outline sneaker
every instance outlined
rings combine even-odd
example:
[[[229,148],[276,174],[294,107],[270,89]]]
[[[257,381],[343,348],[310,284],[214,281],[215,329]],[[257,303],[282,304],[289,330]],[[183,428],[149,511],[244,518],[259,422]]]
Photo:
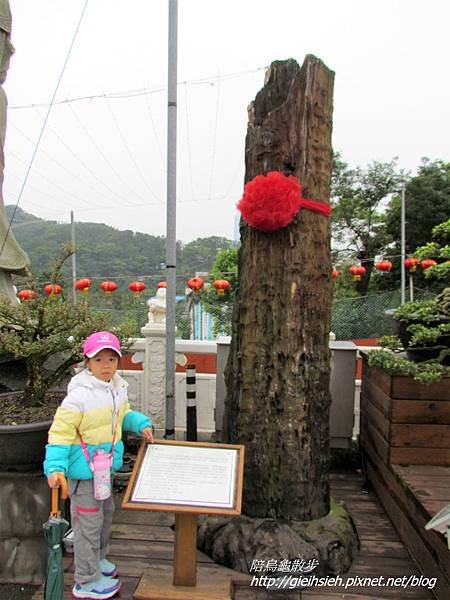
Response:
[[[102,575],[108,577],[115,577],[117,573],[117,569],[116,565],[104,558],[99,561],[100,570]]]
[[[120,590],[121,584],[119,579],[111,579],[101,575],[100,578],[92,582],[84,584],[75,584],[72,590],[72,595],[76,598],[96,600],[105,600],[112,597]]]

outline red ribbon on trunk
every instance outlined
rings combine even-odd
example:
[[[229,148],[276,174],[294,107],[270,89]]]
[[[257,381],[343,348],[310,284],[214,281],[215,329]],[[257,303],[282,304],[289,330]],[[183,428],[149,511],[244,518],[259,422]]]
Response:
[[[290,224],[301,208],[309,210],[328,217],[331,212],[331,206],[323,201],[302,198],[302,188],[300,183],[294,176],[287,176],[278,171],[272,171],[264,175],[258,175],[245,185],[243,196],[237,206],[246,222],[252,227],[265,232],[273,232]]]

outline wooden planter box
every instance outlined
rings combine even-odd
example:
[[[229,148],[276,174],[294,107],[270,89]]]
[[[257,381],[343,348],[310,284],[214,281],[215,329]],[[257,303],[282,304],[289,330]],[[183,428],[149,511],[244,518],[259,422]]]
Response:
[[[363,371],[361,393],[361,427],[360,442],[363,449],[374,450],[385,464],[414,465],[437,465],[450,466],[450,377],[445,378],[438,382],[430,384],[423,384],[405,376],[392,376],[380,369],[367,366],[367,357],[363,357]]]

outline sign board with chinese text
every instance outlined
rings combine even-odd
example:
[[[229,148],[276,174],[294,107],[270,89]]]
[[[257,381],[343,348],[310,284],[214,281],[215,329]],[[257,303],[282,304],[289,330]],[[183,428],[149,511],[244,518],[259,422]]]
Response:
[[[239,515],[241,511],[244,458],[244,446],[223,444],[159,440],[154,443],[141,445],[122,505],[123,508],[203,514]]]

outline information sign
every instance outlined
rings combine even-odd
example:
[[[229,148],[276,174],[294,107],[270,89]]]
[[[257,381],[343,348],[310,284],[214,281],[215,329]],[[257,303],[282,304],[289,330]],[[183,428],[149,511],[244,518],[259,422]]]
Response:
[[[159,441],[141,446],[122,506],[126,508],[147,509],[159,511],[238,515],[241,511],[244,447],[237,445],[216,444],[195,442]]]

